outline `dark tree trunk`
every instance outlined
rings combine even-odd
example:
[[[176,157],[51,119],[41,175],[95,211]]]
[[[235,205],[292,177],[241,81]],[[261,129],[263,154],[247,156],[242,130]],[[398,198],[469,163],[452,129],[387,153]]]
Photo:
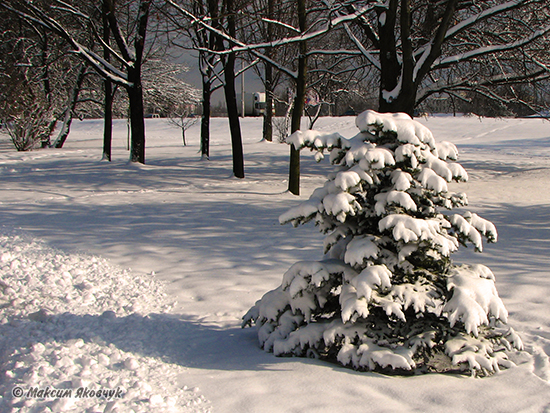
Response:
[[[42,79],[44,94],[44,96],[49,107],[51,107],[52,101],[52,93],[49,72],[49,65],[48,58],[49,54],[48,43],[48,33],[42,33],[43,40],[42,44],[41,53],[41,64],[43,69],[42,74]]]
[[[306,87],[305,77],[307,68],[307,63],[305,54],[299,57],[299,74],[297,80],[296,94],[293,107],[291,121],[291,134],[301,129],[301,119],[304,108]],[[290,144],[289,186],[288,189],[293,195],[300,195],[300,151],[296,149]]]
[[[201,129],[201,135],[200,142],[201,156],[205,159],[209,160],[209,150],[210,132],[209,134],[211,103],[211,83],[209,79],[203,74],[202,89],[202,106]]]
[[[402,71],[402,67],[398,58],[395,34],[397,19],[397,11],[399,4],[399,0],[390,0],[388,10],[384,11],[385,15],[385,20],[379,19],[382,23],[379,24],[380,41],[380,58],[381,70],[379,100],[379,106],[378,110],[381,112],[397,112],[402,111],[400,97],[402,94],[400,89]]]
[[[43,39],[41,54],[41,62],[43,70],[42,78],[44,97],[47,104],[48,109],[52,110],[52,93],[50,81],[48,55],[49,57],[48,42],[48,36],[46,33],[42,33]],[[44,148],[51,146],[51,135],[54,130],[56,122],[52,124],[50,121],[49,128],[49,133],[44,135],[41,143],[41,147]]]
[[[244,158],[240,125],[236,95],[235,84],[235,53],[230,53],[227,57],[224,63],[224,78],[225,82],[224,89],[230,129],[232,146],[233,160],[233,172],[235,177],[240,178],[244,178]],[[225,0],[227,15],[227,22],[228,34],[234,38],[236,34],[234,7],[233,0]]]
[[[224,78],[225,82],[224,89],[231,137],[233,160],[233,172],[235,177],[240,178],[244,178],[244,157],[242,144],[242,140],[235,87],[235,74],[234,72],[235,56],[232,52],[227,58],[224,67]]]
[[[265,112],[263,120],[263,139],[272,143],[273,139],[273,77],[272,66],[269,62],[265,62],[265,83],[266,105]],[[270,55],[269,50],[265,55]]]
[[[144,117],[143,94],[139,66],[139,67],[128,70],[128,77],[133,86],[128,88],[127,89],[129,101],[130,119],[131,134],[130,157],[131,162],[145,163],[145,128]]]
[[[129,99],[131,131],[132,134],[131,139],[130,158],[132,162],[145,163],[145,128],[144,115],[143,94],[141,78],[141,73],[146,34],[151,0],[141,0],[138,15],[138,22],[137,35],[134,42],[135,56],[135,60],[132,67],[128,68],[128,80],[132,85],[127,88]]]
[[[446,32],[451,23],[458,0],[452,0],[448,1],[432,42],[431,51],[419,69],[415,70],[415,64],[411,39],[412,14],[411,9],[411,0],[390,0],[388,8],[382,11],[385,15],[384,24],[379,24],[379,38],[381,73],[381,77],[379,101],[379,112],[403,112],[412,116],[417,102],[417,92],[422,80],[429,72],[431,64],[439,57]],[[401,53],[401,62],[398,58],[396,38],[399,34]],[[397,16],[400,16],[399,26],[401,31],[396,33]]]
[[[109,78],[105,77],[104,82],[104,120],[103,143],[103,158],[110,162],[112,158],[112,111],[114,96],[113,85]],[[109,10],[107,4],[103,0],[102,5],[103,40],[108,47],[110,40],[110,32],[109,21],[107,17]],[[103,48],[103,56],[106,62],[110,62],[110,52],[107,46]]]
[[[273,69],[271,63],[267,62],[264,62],[265,72],[265,81],[266,107],[263,122],[263,139],[270,142],[273,142]],[[274,0],[268,0],[268,18],[273,19],[274,17]],[[273,39],[273,30],[272,25],[269,21],[267,24],[267,39]],[[268,48],[265,53],[268,58],[271,58],[272,52],[271,48]]]
[[[116,8],[114,0],[103,0],[103,10],[104,18],[107,19],[111,33],[124,59],[127,63],[127,78],[128,84],[124,84],[128,93],[130,117],[131,139],[130,152],[130,158],[131,162],[145,163],[145,130],[144,117],[143,94],[141,78],[141,74],[149,14],[152,0],[140,0],[137,13],[136,28],[136,34],[133,46],[133,52],[129,47],[122,35],[115,13]]]
[[[272,143],[273,139],[273,93],[270,89],[271,85],[268,87],[266,82],[266,106],[265,113],[263,121],[263,139]]]
[[[302,113],[304,109],[306,90],[307,60],[307,45],[305,41],[299,42],[298,75],[296,81],[296,93],[293,108],[291,122],[291,133],[300,130]],[[293,145],[290,145],[289,185],[287,190],[295,195],[300,195],[300,155],[299,150],[295,149]],[[305,0],[297,0],[298,10],[298,18],[301,33],[305,33],[306,29],[306,13]]]
[[[112,84],[109,79],[105,79],[104,82],[104,120],[103,143],[103,158],[111,162],[112,156],[112,132],[113,120],[112,111],[114,96]]]
[[[199,51],[199,63],[202,81],[202,111],[201,122],[200,149],[202,159],[209,160],[211,102],[212,90],[212,68],[215,64],[215,56],[205,51]],[[197,29],[195,35],[199,45],[208,49],[213,49],[216,47],[217,37],[213,32],[209,32]],[[213,18],[217,15],[218,2],[209,0],[205,10],[205,4],[203,0],[193,2],[193,7],[196,13],[202,16],[207,13],[206,8]]]
[[[379,104],[379,112],[403,112],[412,116],[415,107],[417,87],[413,79],[414,63],[412,47],[410,40],[410,27],[411,23],[410,0],[391,0],[389,9],[386,15],[385,25],[379,25],[380,33],[381,83],[380,87]],[[396,44],[396,35],[397,11],[400,4],[400,31],[402,54],[401,64],[398,58]]]

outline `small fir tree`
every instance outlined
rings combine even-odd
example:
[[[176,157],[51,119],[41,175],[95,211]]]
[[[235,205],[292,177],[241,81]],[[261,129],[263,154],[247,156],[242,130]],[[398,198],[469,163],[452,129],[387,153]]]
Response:
[[[356,369],[400,372],[468,370],[475,374],[487,374],[512,365],[506,354],[514,349],[522,349],[521,340],[511,328],[506,328],[507,312],[495,288],[493,272],[484,265],[455,265],[449,256],[462,244],[472,243],[477,251],[482,251],[482,236],[489,242],[497,242],[497,233],[493,224],[471,212],[450,213],[450,209],[467,206],[466,194],[449,192],[447,182],[467,180],[467,172],[456,162],[458,151],[450,142],[436,143],[429,129],[404,114],[381,114],[367,110],[355,119],[360,133],[349,140],[336,133],[328,134],[314,131],[296,132],[288,139],[297,149],[308,147],[315,151],[317,159],[322,159],[324,150],[330,152],[330,160],[337,168],[324,185],[313,192],[309,199],[281,216],[281,223],[303,224],[313,219],[323,234],[326,260],[295,263],[284,275],[281,286],[267,293],[243,317],[243,326],[256,324],[261,347],[278,355],[308,356],[331,360]]]

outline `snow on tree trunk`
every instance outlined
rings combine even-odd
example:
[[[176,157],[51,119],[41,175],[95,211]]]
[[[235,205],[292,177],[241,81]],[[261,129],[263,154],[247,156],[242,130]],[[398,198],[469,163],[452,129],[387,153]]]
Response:
[[[458,149],[449,142],[436,143],[430,131],[404,113],[388,114],[366,111],[357,117],[356,124],[360,132],[349,140],[336,133],[297,131],[287,139],[298,149],[310,147],[321,160],[325,151],[330,152],[330,161],[338,167],[322,187],[314,191],[310,198],[282,215],[279,221],[298,225],[313,219],[324,235],[325,261],[297,262],[284,275],[281,286],[267,293],[243,317],[243,326],[256,324],[261,347],[278,355],[314,356],[334,361],[359,370],[440,372],[469,370],[474,374],[485,375],[514,364],[508,360],[508,352],[522,349],[521,340],[511,328],[506,327],[507,312],[497,292],[493,273],[484,265],[453,264],[451,256],[461,244],[472,243],[477,251],[482,252],[482,236],[489,242],[497,242],[497,231],[492,223],[470,212],[450,213],[453,208],[467,206],[466,194],[448,191],[449,181],[467,181],[467,172],[457,163]]]

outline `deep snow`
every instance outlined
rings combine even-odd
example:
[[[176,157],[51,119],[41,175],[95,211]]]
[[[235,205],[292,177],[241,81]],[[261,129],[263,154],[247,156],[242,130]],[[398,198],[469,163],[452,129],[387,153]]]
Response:
[[[302,155],[302,195],[299,199],[287,193],[288,146],[261,141],[261,119],[242,119],[246,178],[241,180],[231,177],[231,153],[227,119],[213,119],[211,161],[201,161],[198,152],[198,123],[187,132],[188,147],[182,147],[180,131],[161,119],[147,120],[147,165],[128,164],[125,121],[116,122],[113,162],[101,161],[101,121],[76,122],[64,149],[18,153],[9,148],[6,135],[0,135],[0,321],[0,411],[132,411],[299,412],[430,411],[542,412],[550,410],[550,283],[550,123],[537,119],[479,119],[475,117],[432,117],[420,120],[431,129],[437,139],[455,142],[470,179],[456,188],[467,193],[471,210],[494,222],[499,232],[499,243],[486,246],[482,255],[466,250],[453,255],[455,261],[484,263],[495,273],[497,289],[510,314],[508,323],[521,335],[527,350],[515,356],[518,366],[485,379],[448,375],[395,377],[359,372],[309,359],[277,358],[259,349],[254,329],[240,330],[241,317],[264,293],[280,284],[284,272],[296,261],[322,258],[322,235],[311,225],[296,229],[278,224],[278,216],[321,185],[329,168],[326,160],[317,165],[308,151]],[[24,390],[52,388],[122,389],[122,399],[12,397],[15,385]],[[356,131],[353,118],[321,118],[315,128],[351,137]]]

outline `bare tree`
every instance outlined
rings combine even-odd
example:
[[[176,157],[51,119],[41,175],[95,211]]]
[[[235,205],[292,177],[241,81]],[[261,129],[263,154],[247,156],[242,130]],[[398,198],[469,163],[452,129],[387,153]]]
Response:
[[[208,51],[213,49],[216,41],[215,33],[204,30],[196,25],[192,25],[191,29],[194,35],[189,36],[192,40],[194,44],[194,48],[198,50],[199,56],[199,66],[202,82],[202,96],[201,101],[202,105],[200,146],[202,158],[208,160],[210,156],[210,130],[211,100],[212,94],[217,87],[221,87],[223,83],[217,72],[217,67],[220,62],[218,56]],[[194,12],[200,16],[208,16],[208,7],[202,0],[194,2]]]
[[[42,106],[38,104],[32,104],[26,107],[16,115],[12,115],[5,124],[6,129],[15,147],[18,151],[26,151],[31,150],[36,147],[37,143],[43,142],[48,140],[50,136],[52,119],[50,113]]]
[[[63,113],[61,121],[61,126],[57,137],[52,146],[56,148],[62,148],[69,134],[72,121],[79,100],[79,96],[86,76],[88,72],[88,67],[85,62],[82,62],[76,67],[77,71],[76,78],[67,98],[65,106],[63,109]]]
[[[42,4],[28,0],[0,0],[0,7],[15,13],[33,27],[45,29],[57,35],[71,47],[73,51],[104,77],[126,89],[129,103],[132,140],[130,160],[134,162],[145,163],[145,128],[143,118],[142,67],[146,45],[146,38],[150,12],[153,0],[136,0],[127,4],[128,14],[121,16],[120,7],[115,5],[115,0],[103,0],[101,12],[106,19],[113,45],[108,44],[105,30],[101,35],[96,28],[96,20],[92,13],[96,10],[83,8],[81,2],[68,3],[61,0],[54,0],[55,8],[48,4]],[[88,46],[79,40],[83,35],[77,24],[63,24],[62,17],[70,16],[74,22],[80,23],[81,27],[92,27],[93,44],[100,45],[102,50],[107,49],[109,53],[99,54],[93,46]],[[115,59],[116,63],[109,62],[109,55]]]
[[[112,130],[113,124],[113,103],[117,87],[113,87],[113,82],[109,76],[105,76],[103,80],[104,94],[103,114],[104,120],[103,147],[103,159],[104,159],[110,162],[112,157],[112,138],[113,134]],[[109,3],[105,1],[102,1],[101,16],[103,51],[103,58],[107,65],[111,63],[110,26],[108,17],[109,11]]]
[[[173,63],[155,59],[151,59],[146,62],[143,67],[143,78],[144,102],[149,111],[163,116],[167,116],[171,114],[175,107],[195,106],[199,100],[200,92],[182,79],[188,69],[185,65]]]
[[[210,19],[203,19],[182,7],[175,4],[175,0],[167,0],[173,5],[180,8],[181,15],[202,30],[215,33],[218,38],[223,40],[228,47],[218,47],[207,51],[218,55],[224,62],[231,62],[231,56],[237,53],[246,53],[254,59],[259,59],[270,68],[276,70],[292,79],[295,91],[292,112],[291,131],[299,129],[304,107],[304,102],[307,86],[307,61],[310,56],[308,52],[307,45],[331,32],[336,28],[356,19],[363,14],[366,10],[352,11],[346,15],[338,15],[339,10],[345,12],[343,4],[315,4],[311,3],[309,8],[305,0],[290,0],[277,5],[287,11],[274,19],[269,15],[262,16],[244,8],[240,10],[239,17],[249,16],[247,21],[240,21],[241,27],[255,27],[248,21],[256,21],[259,17],[268,26],[282,28],[276,33],[272,31],[267,31],[267,38],[256,38],[252,36],[237,38],[236,31],[224,30],[217,21],[217,17],[210,15]],[[299,194],[299,154],[291,147],[291,163],[289,177],[289,190],[293,193]],[[271,51],[282,48],[288,48],[288,56],[297,55],[297,59],[278,61]],[[229,114],[229,121],[238,122],[238,118]],[[232,67],[224,65],[224,75],[228,74],[225,69]],[[308,17],[313,23],[308,27],[307,21]],[[226,78],[225,86],[229,83]]]
[[[183,146],[187,146],[186,134],[185,133],[189,128],[197,123],[198,119],[199,118],[193,117],[192,110],[188,105],[179,105],[173,109],[168,118],[169,123],[181,129],[182,136],[182,140]]]
[[[241,12],[247,12],[250,23],[249,27],[243,31],[246,43],[254,44],[284,37],[291,27],[279,24],[295,14],[295,7],[292,3],[272,0],[255,0],[250,3],[249,9]],[[282,72],[272,63],[276,61],[280,65],[290,67],[295,57],[294,53],[290,52],[289,48],[266,45],[262,52],[267,59],[261,60],[261,64],[254,64],[254,70],[263,83],[266,97],[266,109],[263,121],[263,130],[262,135],[264,140],[273,141],[273,109],[275,105],[277,87],[283,80]],[[249,54],[251,62],[258,59],[253,54]]]
[[[195,41],[195,47],[201,52],[200,60],[201,67],[208,69],[203,72],[203,103],[210,100],[212,76],[216,74],[214,67],[214,60],[210,58],[216,55],[223,69],[223,79],[218,78],[223,85],[231,137],[233,160],[233,173],[235,177],[244,178],[244,156],[242,144],[242,138],[238,113],[235,85],[236,71],[235,66],[237,52],[231,50],[237,35],[239,5],[233,0],[207,0],[205,7],[199,7],[189,10],[186,3],[173,0],[166,0],[180,16],[187,19],[199,36]],[[207,126],[205,114],[203,109],[203,127]],[[210,33],[207,37],[200,34],[206,30]]]
[[[145,64],[143,78],[145,106],[155,113],[167,118],[170,123],[181,129],[183,145],[186,146],[185,131],[191,126],[197,122],[197,118],[191,116],[195,113],[196,106],[200,99],[200,92],[182,79],[183,74],[189,69],[183,65],[157,60],[151,60]]]
[[[186,53],[193,52],[198,56],[198,66],[201,77],[202,93],[200,100],[201,107],[200,150],[202,158],[208,160],[210,156],[210,120],[212,108],[211,102],[212,94],[224,85],[220,57],[211,51],[215,49],[218,35],[213,31],[205,30],[200,25],[194,24],[187,18],[182,19],[182,16],[187,17],[187,13],[201,19],[209,20],[209,0],[197,0],[189,4],[180,1],[174,2],[169,2],[172,7],[166,9],[164,15],[171,25],[172,44]],[[189,6],[189,12],[185,7]]]
[[[547,53],[550,10],[548,2],[541,0],[475,1],[448,0],[435,2],[424,0],[391,0],[386,2],[377,2],[369,13],[365,13],[355,22],[361,33],[347,26],[348,33],[367,63],[378,70],[380,83],[379,92],[379,111],[413,113],[414,109],[432,95],[445,93],[460,99],[465,99],[464,91],[478,93],[496,101],[509,102],[500,92],[498,86],[512,87],[520,83],[545,80],[550,76]],[[356,10],[356,4],[350,4],[347,11]]]
[[[2,29],[2,63],[0,79],[1,89],[6,93],[2,100],[1,116],[9,124],[13,142],[18,150],[30,150],[39,145],[43,147],[52,145],[51,138],[57,123],[61,122],[60,132],[53,145],[60,147],[66,138],[84,80],[88,72],[85,64],[81,64],[71,54],[69,49],[65,43],[43,27],[30,25],[18,16],[4,11],[1,23]],[[26,124],[33,132],[23,131]]]
[[[222,60],[224,79],[224,92],[231,136],[233,159],[233,172],[235,177],[240,178],[244,178],[244,158],[242,142],[242,137],[238,112],[237,99],[235,85],[235,70],[236,52],[231,52],[222,56]],[[209,0],[209,10],[210,14],[213,19],[215,27],[225,32],[232,38],[236,38],[236,32],[237,28],[236,24],[238,8],[234,0],[222,0],[222,4],[226,15],[226,27],[223,28],[217,0]],[[224,44],[225,40],[223,36],[216,36],[216,50],[221,51],[226,49]]]

